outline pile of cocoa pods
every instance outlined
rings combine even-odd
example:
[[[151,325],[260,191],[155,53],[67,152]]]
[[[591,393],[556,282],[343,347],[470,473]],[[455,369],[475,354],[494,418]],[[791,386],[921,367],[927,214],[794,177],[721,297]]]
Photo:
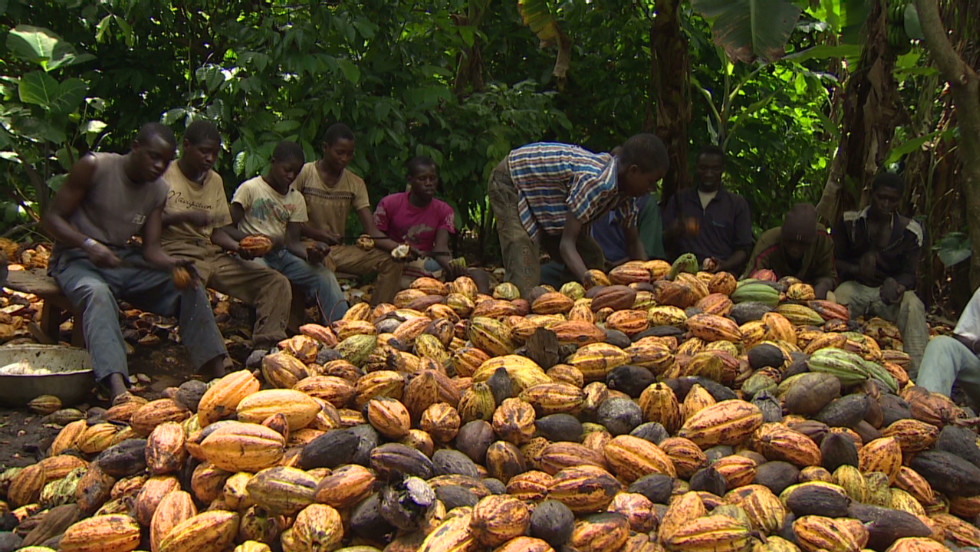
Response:
[[[548,551],[938,551],[980,546],[980,455],[974,417],[948,398],[916,387],[908,378],[909,360],[894,326],[879,320],[852,322],[845,306],[814,298],[812,286],[766,273],[739,282],[729,273],[691,272],[662,261],[630,262],[605,273],[594,271],[590,290],[574,282],[556,290],[540,286],[523,299],[512,284],[501,284],[487,297],[466,277],[447,283],[422,277],[389,305],[357,304],[334,326],[307,325],[266,357],[258,371],[241,370],[209,383],[189,381],[153,400],[128,394],[108,409],[91,409],[85,417],[60,409],[49,415],[64,425],[39,463],[0,474],[1,550],[86,552],[447,551],[543,552]],[[31,408],[57,409],[57,402],[39,398]]]

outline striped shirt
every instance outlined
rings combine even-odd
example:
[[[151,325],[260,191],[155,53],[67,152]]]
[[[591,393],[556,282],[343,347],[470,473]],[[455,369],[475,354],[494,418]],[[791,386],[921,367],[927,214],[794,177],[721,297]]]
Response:
[[[532,238],[536,239],[541,232],[550,235],[560,234],[564,227],[568,212],[585,225],[611,209],[615,209],[626,227],[636,226],[638,210],[635,199],[620,195],[617,184],[617,160],[608,153],[596,154],[578,146],[556,143],[534,143],[513,150],[508,157],[508,168],[518,194],[518,209],[522,224]]]

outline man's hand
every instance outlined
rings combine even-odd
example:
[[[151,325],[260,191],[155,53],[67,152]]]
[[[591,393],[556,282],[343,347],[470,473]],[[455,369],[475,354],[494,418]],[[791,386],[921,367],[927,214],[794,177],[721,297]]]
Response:
[[[874,252],[867,252],[859,259],[859,276],[866,282],[871,282],[875,279],[875,275],[877,271],[877,254]]]
[[[121,260],[111,249],[96,240],[90,238],[85,240],[82,246],[82,250],[86,253],[92,263],[98,267],[103,268],[114,268],[120,266]]]
[[[880,296],[883,302],[887,305],[895,304],[900,301],[902,296],[906,290],[905,286],[899,283],[893,278],[887,278],[880,288]]]
[[[581,279],[582,284],[587,290],[598,285],[592,272],[587,270]]]
[[[342,244],[342,237],[340,234],[327,230],[321,230],[322,235],[321,239],[325,244],[330,246]]]
[[[317,242],[306,248],[307,260],[310,264],[321,264],[329,252],[330,248],[325,244]]]
[[[172,270],[174,275],[175,282],[177,285],[178,289],[184,289],[190,287],[196,287],[203,279],[197,270],[193,260],[185,258],[175,258],[171,257],[173,264]],[[186,276],[190,280],[182,282],[178,281],[180,271],[186,271]]]
[[[233,251],[235,253],[243,260],[253,260],[255,257],[248,249],[241,247],[240,242]]]
[[[459,277],[467,275],[468,271],[466,266],[458,261],[454,260],[447,264],[449,265],[446,268],[446,276],[447,280],[451,278],[454,280]]]
[[[980,354],[980,341],[958,334],[954,333],[950,335],[952,337],[970,349],[974,354]]]
[[[415,247],[409,245],[409,252],[406,256],[402,257],[397,257],[392,255],[393,259],[397,262],[401,262],[405,263],[412,262],[418,259],[425,257],[426,255],[421,251]],[[408,245],[407,243],[402,245]]]
[[[720,268],[721,264],[720,260],[714,257],[706,257],[702,263],[702,268],[705,272],[714,273],[718,272]]]
[[[820,278],[814,286],[815,295],[817,299],[826,299],[828,293],[833,287],[834,282],[833,279],[827,278]]]

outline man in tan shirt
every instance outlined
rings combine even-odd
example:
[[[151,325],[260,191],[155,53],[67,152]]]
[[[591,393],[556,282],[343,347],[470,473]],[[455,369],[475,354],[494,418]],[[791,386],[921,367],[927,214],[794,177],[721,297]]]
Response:
[[[325,135],[322,158],[305,164],[292,186],[305,197],[309,220],[302,230],[303,236],[329,245],[330,249],[324,263],[332,272],[345,272],[361,275],[376,272],[378,276],[372,299],[373,304],[392,301],[400,286],[402,265],[394,260],[388,252],[399,244],[387,239],[376,227],[364,179],[347,169],[355,153],[355,137],[348,125],[337,123],[328,128]],[[343,243],[348,216],[352,209],[356,212],[366,233],[375,239],[376,247],[368,251]]]
[[[256,316],[252,337],[253,349],[268,349],[285,338],[291,298],[290,283],[285,276],[256,262],[249,262],[250,256],[227,232],[215,230],[232,223],[221,176],[212,169],[221,145],[219,130],[210,122],[199,120],[190,124],[184,133],[181,157],[169,166],[163,177],[170,186],[163,218],[164,226],[161,242],[165,251],[174,257],[191,259],[206,286],[241,300],[255,308]]]

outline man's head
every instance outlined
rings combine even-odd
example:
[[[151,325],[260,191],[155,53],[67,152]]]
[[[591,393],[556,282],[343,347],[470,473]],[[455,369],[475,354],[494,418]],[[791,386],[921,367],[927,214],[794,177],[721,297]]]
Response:
[[[886,172],[878,175],[872,183],[872,188],[870,210],[873,214],[884,216],[894,214],[897,210],[903,196],[905,185],[905,181],[903,177],[894,173]]]
[[[273,152],[272,163],[267,179],[280,193],[284,193],[297,177],[305,161],[305,155],[301,147],[298,143],[290,141],[280,141]]]
[[[340,172],[344,170],[353,159],[355,151],[355,136],[353,132],[346,124],[340,123],[336,123],[327,128],[324,138],[323,151],[323,158],[324,162],[329,169],[333,171]]]
[[[140,183],[154,181],[161,177],[174,157],[176,146],[176,137],[170,128],[160,123],[147,123],[142,126],[132,144],[131,155],[127,170],[128,176],[133,180]]]
[[[702,147],[697,157],[695,171],[697,180],[698,190],[705,192],[714,192],[721,188],[724,171],[726,157],[724,151],[718,146],[712,144]]]
[[[221,138],[219,131],[213,123],[203,120],[196,120],[187,127],[183,136],[182,151],[179,163],[182,169],[194,175],[202,174],[212,169],[220,152]]]
[[[802,260],[806,252],[818,237],[816,228],[817,216],[815,207],[810,204],[802,203],[794,206],[786,215],[781,231],[781,246],[789,259],[796,262]]]
[[[622,146],[621,151],[617,154],[618,168],[617,180],[620,191],[626,195],[634,197],[639,197],[650,193],[656,186],[658,181],[663,178],[669,166],[669,161],[666,146],[655,134],[643,133],[630,137]]]
[[[438,169],[434,160],[428,156],[415,156],[407,162],[408,176],[411,194],[423,200],[431,200],[435,195],[439,182]]]

